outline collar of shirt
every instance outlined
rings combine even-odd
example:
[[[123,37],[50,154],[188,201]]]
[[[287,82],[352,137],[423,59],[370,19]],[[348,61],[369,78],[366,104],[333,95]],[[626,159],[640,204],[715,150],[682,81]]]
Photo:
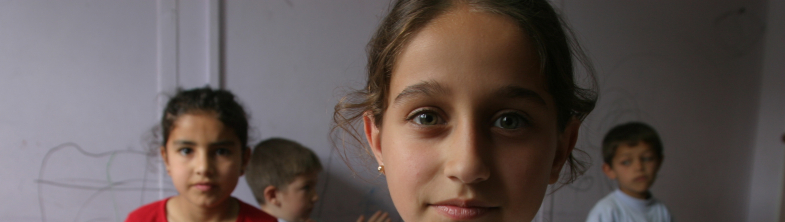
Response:
[[[654,198],[652,196],[648,199],[640,199],[632,197],[626,194],[619,189],[618,189],[614,191],[614,195],[619,199],[627,204],[633,208],[642,212],[647,212],[649,207],[654,202]]]

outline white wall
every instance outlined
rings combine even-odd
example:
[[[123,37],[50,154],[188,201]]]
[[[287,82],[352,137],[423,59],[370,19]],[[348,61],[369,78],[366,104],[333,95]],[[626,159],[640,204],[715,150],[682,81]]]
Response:
[[[216,27],[217,0],[189,1],[170,0],[148,1],[97,1],[93,0],[47,1],[0,1],[0,105],[0,147],[6,154],[0,156],[0,221],[123,221],[129,212],[143,204],[176,194],[168,177],[163,173],[157,152],[149,152],[149,132],[158,120],[162,104],[176,87],[217,86],[218,78],[216,52],[217,38],[209,33]]]
[[[0,158],[0,172],[2,179],[0,186],[0,221],[59,221],[124,218],[126,213],[143,202],[156,198],[156,194],[144,195],[140,192],[146,158],[141,142],[141,136],[156,118],[156,5],[154,1],[4,1],[0,2],[0,100],[0,148],[4,153]],[[73,143],[59,149],[55,148],[64,143]],[[131,198],[135,201],[114,201]],[[85,153],[78,152],[77,146],[82,148]]]
[[[781,139],[785,131],[785,40],[785,15],[781,12],[785,11],[785,1],[774,1],[768,1],[767,26],[764,53],[759,105],[757,116],[757,122],[753,161],[752,178],[750,188],[749,204],[747,221],[785,221],[781,213],[783,209],[782,201],[784,184],[782,179],[785,174],[783,163],[785,156],[785,145]]]

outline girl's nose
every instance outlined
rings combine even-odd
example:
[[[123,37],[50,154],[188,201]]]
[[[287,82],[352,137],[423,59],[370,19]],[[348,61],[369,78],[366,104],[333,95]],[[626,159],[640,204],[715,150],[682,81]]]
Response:
[[[490,176],[490,169],[486,162],[487,158],[483,158],[492,150],[489,144],[489,138],[474,124],[467,123],[458,126],[448,137],[443,150],[444,155],[448,157],[445,163],[444,170],[445,175],[450,179],[465,184],[472,184],[481,182],[487,180]]]
[[[212,172],[214,168],[214,164],[215,164],[212,157],[209,153],[205,152],[197,152],[197,154],[194,160],[194,170],[197,175],[208,177],[212,175]]]
[[[312,198],[312,202],[317,202],[319,198],[318,194],[314,194]]]

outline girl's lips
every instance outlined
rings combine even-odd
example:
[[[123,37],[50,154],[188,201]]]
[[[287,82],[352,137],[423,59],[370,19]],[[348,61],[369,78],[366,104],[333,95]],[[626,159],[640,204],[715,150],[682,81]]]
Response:
[[[486,203],[478,201],[473,201],[459,200],[456,199],[452,200],[444,201],[430,205],[440,214],[454,220],[468,220],[477,218],[481,217],[485,215],[492,210],[498,209],[499,208]]]
[[[212,189],[213,189],[214,186],[208,183],[199,183],[192,185],[197,189],[204,192],[209,191]]]
[[[478,218],[486,214],[491,208],[479,207],[462,207],[451,205],[432,205],[436,210],[440,214],[454,220],[468,220]]]

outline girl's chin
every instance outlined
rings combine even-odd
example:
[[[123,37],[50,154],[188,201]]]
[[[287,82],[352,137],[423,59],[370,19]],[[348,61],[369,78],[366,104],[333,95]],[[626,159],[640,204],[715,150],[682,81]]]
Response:
[[[191,197],[189,202],[190,202],[202,208],[208,208],[221,207],[224,202],[231,200],[230,198],[216,198],[210,197],[206,198],[202,197]]]

